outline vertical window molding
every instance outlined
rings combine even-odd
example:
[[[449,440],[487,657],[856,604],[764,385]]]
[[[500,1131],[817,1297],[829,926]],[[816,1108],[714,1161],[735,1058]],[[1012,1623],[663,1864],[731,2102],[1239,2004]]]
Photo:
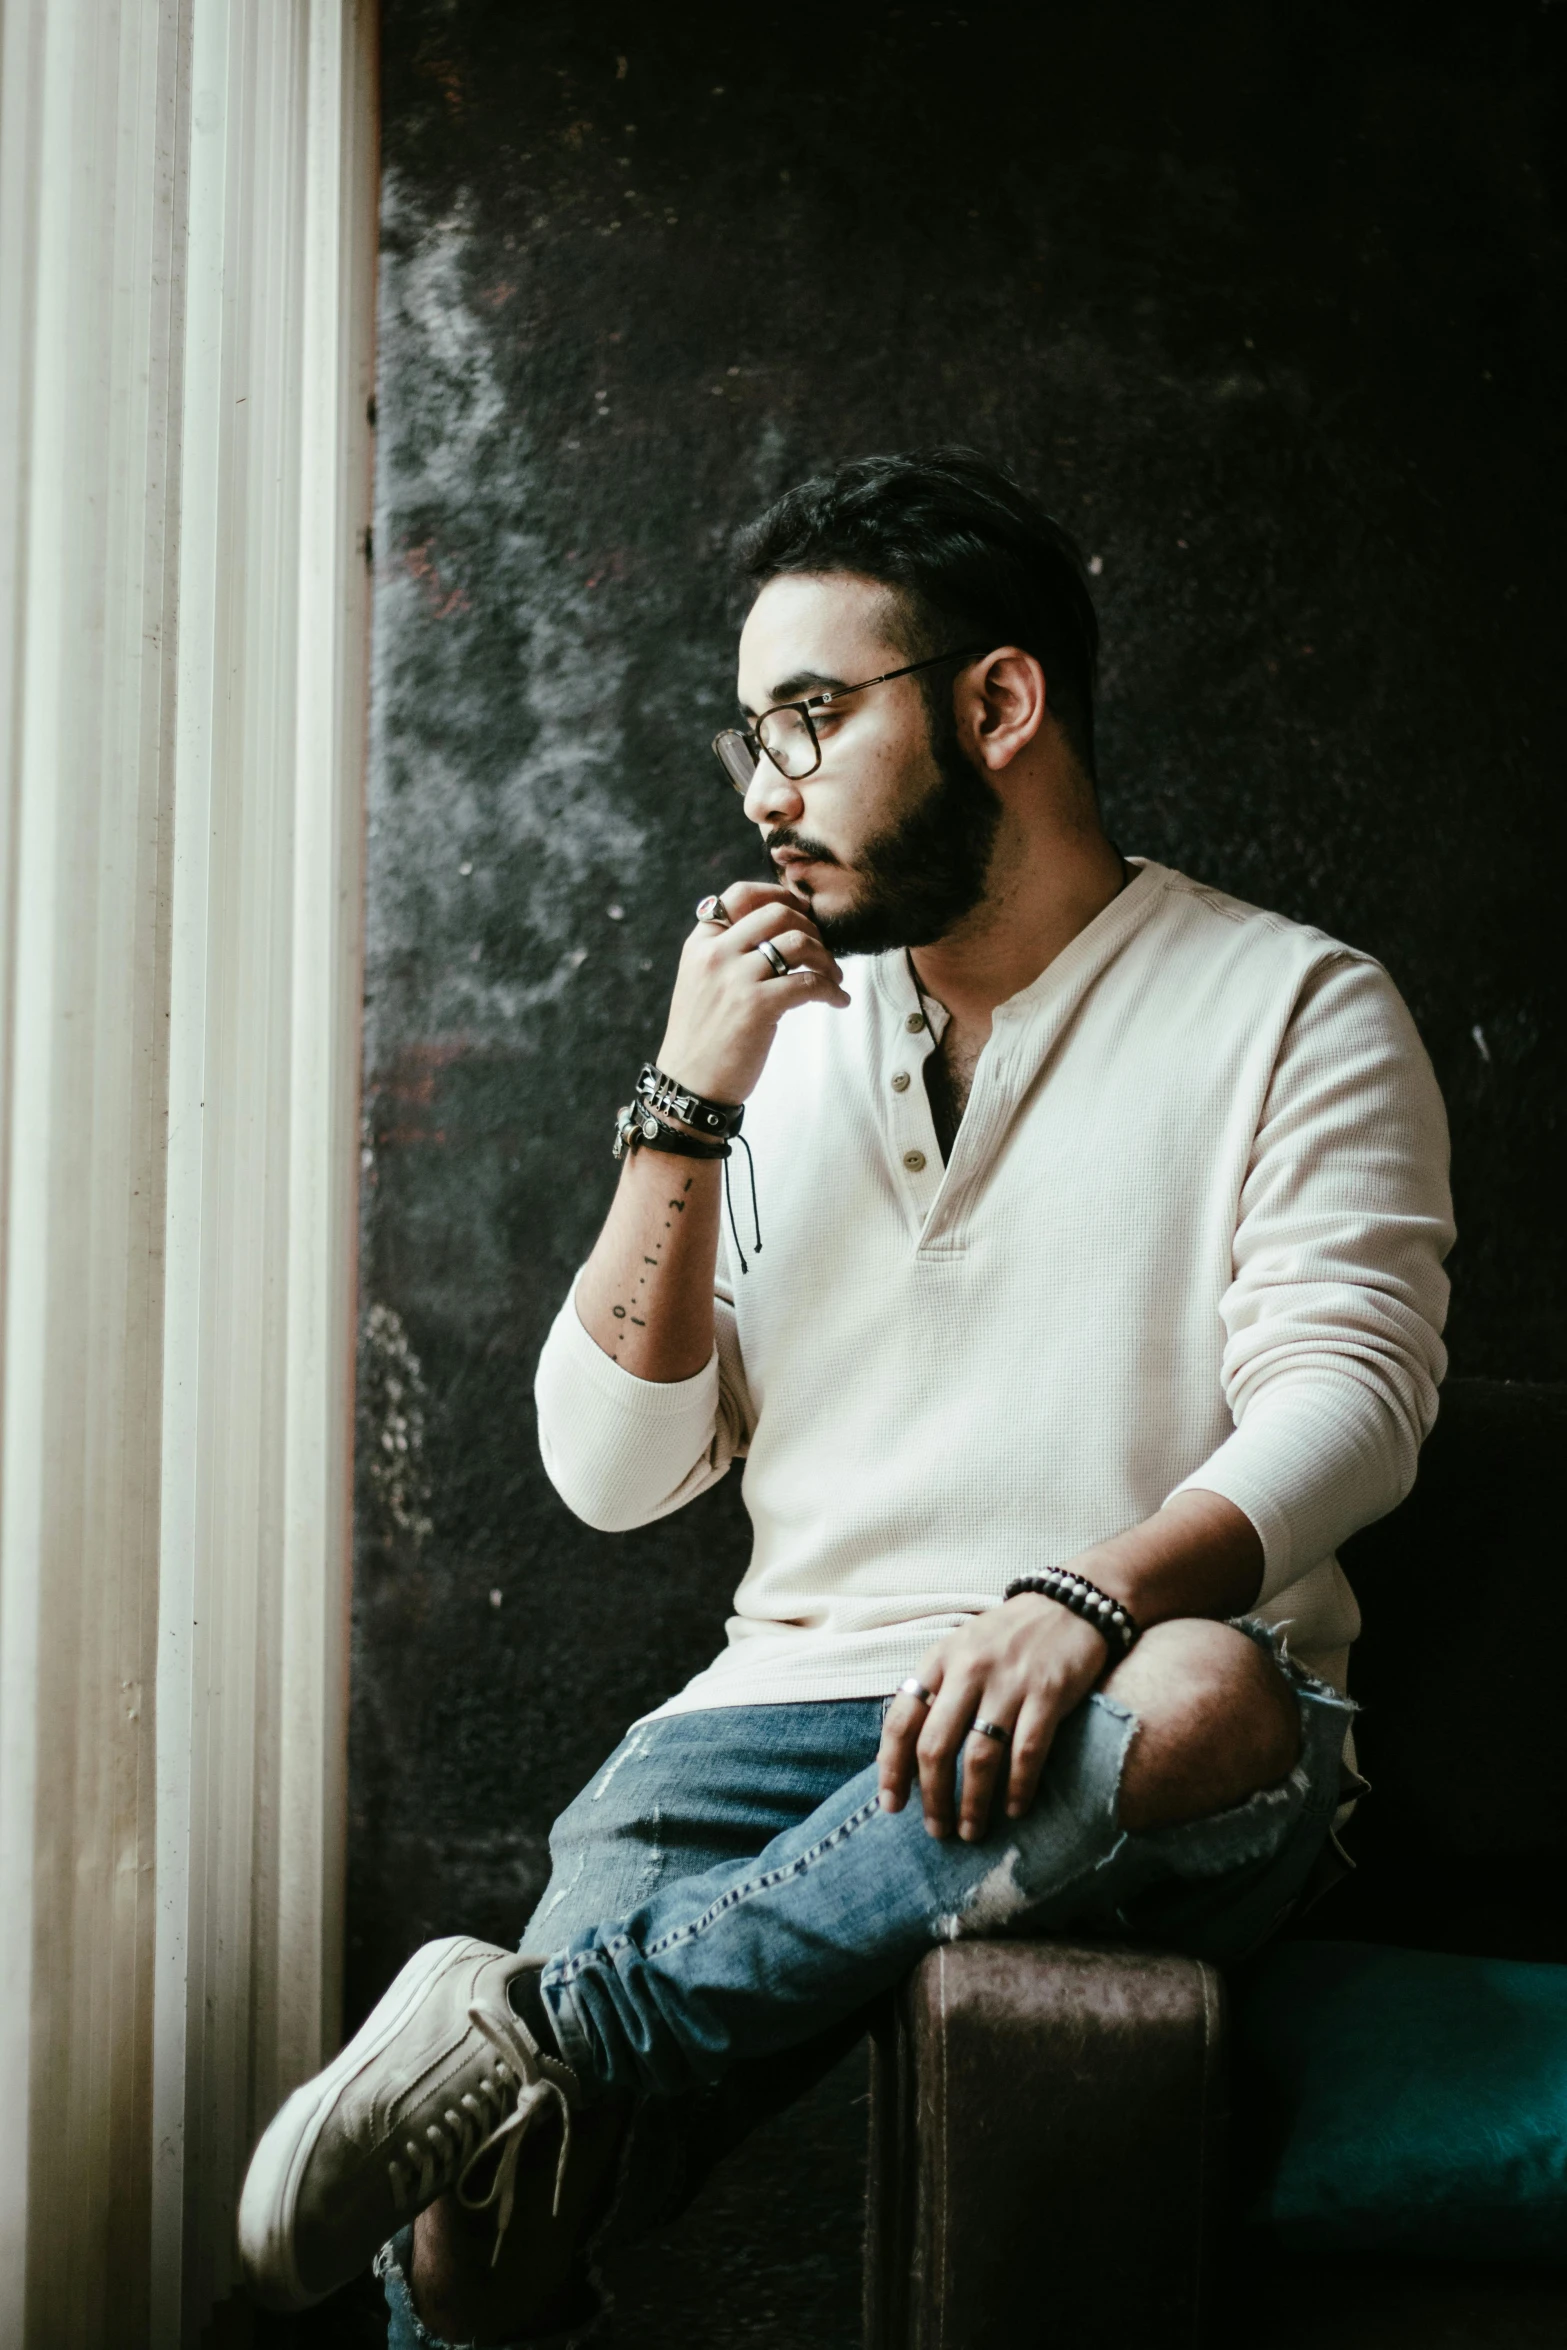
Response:
[[[340,1965],[349,1497],[375,189],[373,0],[0,0],[0,1981],[0,2083],[13,2133],[0,2193],[0,2341],[19,2350],[193,2343],[233,2283],[232,2214],[248,2148],[276,2101],[335,2044]]]
[[[171,1002],[159,1756],[153,2341],[186,2339],[232,2286],[234,2206],[249,2147],[279,2101],[336,2044],[341,1951],[364,765],[366,716],[375,202],[373,9],[366,0],[194,0]]]
[[[0,23],[0,844],[0,1753],[0,2087],[14,2135],[0,2190],[0,2342],[26,2346],[144,2339],[147,2326],[151,1982],[155,1910],[153,1784],[167,991],[166,856],[173,804],[170,638],[178,524],[173,492],[179,364],[181,10],[178,1],[6,0]]]

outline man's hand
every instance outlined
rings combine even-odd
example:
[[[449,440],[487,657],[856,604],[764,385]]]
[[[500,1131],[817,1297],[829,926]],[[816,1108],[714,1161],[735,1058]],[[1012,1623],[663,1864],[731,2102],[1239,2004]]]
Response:
[[[1031,1805],[1058,1726],[1086,1699],[1105,1667],[1109,1648],[1103,1636],[1053,1600],[1034,1594],[1021,1595],[974,1618],[927,1653],[915,1676],[934,1697],[928,1708],[915,1696],[900,1693],[887,1713],[878,1757],[882,1808],[892,1813],[904,1807],[917,1763],[927,1831],[938,1838],[953,1832],[955,1766],[961,1750],[965,1759],[959,1836],[971,1842],[984,1837],[996,1791],[1004,1784],[1006,1815],[1019,1818]],[[975,1721],[990,1722],[1010,1732],[1010,1746],[973,1731]]]
[[[839,965],[823,945],[804,902],[779,886],[741,881],[725,889],[722,900],[732,920],[727,928],[700,921],[685,943],[657,1065],[684,1086],[713,1100],[738,1104],[748,1097],[760,1077],[780,1016],[803,1003],[826,1002],[844,1008],[849,1002]],[[791,967],[788,977],[777,977],[756,947],[767,939]]]
[[[583,1328],[606,1355],[631,1375],[648,1382],[680,1382],[694,1377],[710,1359],[714,1342],[714,1277],[719,1238],[722,1163],[718,1160],[636,1151],[626,1155],[608,1218],[576,1288],[576,1309]],[[699,921],[685,945],[657,1064],[682,1086],[721,1102],[743,1102],[757,1083],[782,1014],[808,1001],[848,1005],[839,966],[823,945],[803,901],[779,887],[740,881],[723,892],[729,925]],[[755,947],[766,938],[792,967],[779,978]]]
[[[1100,1634],[1058,1603],[1032,1593],[976,1616],[929,1652],[915,1676],[934,1698],[930,1707],[901,1693],[888,1711],[878,1756],[882,1806],[891,1812],[903,1808],[917,1761],[927,1827],[937,1837],[952,1833],[955,1767],[960,1750],[965,1758],[961,1835],[968,1841],[983,1837],[997,1787],[1005,1782],[1007,1815],[1018,1818],[1030,1807],[1058,1725],[1086,1699],[1105,1668],[1109,1646]],[[1126,1604],[1142,1628],[1178,1617],[1228,1618],[1255,1604],[1264,1571],[1262,1541],[1241,1509],[1216,1492],[1183,1488],[1144,1522],[1065,1561]],[[1010,1746],[972,1732],[975,1721],[989,1721],[1011,1733]]]

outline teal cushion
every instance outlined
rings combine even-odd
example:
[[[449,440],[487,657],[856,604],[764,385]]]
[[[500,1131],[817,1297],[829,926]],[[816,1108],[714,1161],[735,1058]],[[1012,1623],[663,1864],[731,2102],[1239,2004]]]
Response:
[[[1260,2108],[1261,2176],[1248,2216],[1302,2248],[1370,2249],[1474,2257],[1567,2258],[1567,1967],[1417,1952],[1361,1944],[1299,1941],[1275,1945],[1237,1996],[1236,2027],[1244,2079]]]

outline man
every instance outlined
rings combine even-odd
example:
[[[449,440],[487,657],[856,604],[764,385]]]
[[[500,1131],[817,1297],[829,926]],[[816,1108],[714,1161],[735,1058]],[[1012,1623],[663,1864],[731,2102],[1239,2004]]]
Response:
[[[1094,616],[1071,544],[1000,472],[952,451],[858,462],[789,494],[749,533],[738,726],[714,744],[778,876],[705,900],[685,947],[658,1059],[615,1131],[622,1172],[606,1225],[546,1344],[537,1377],[542,1446],[555,1485],[590,1524],[629,1531],[679,1507],[741,1459],[756,1542],[718,1661],[630,1735],[554,1830],[554,1875],[516,1955],[458,1939],[419,1952],[342,2057],[287,2104],[256,2153],[240,2219],[248,2273],[265,2298],[299,2307],[353,2272],[381,2242],[396,2343],[568,2339],[582,2307],[582,2247],[596,2228],[634,2218],[651,2172],[713,2150],[744,2110],[799,2086],[856,2030],[860,2011],[938,1939],[1016,1929],[1114,1932],[1230,1959],[1258,1945],[1300,1894],[1341,1800],[1355,1606],[1334,1548],[1403,1496],[1437,1404],[1450,1225],[1443,1112],[1424,1053],[1388,977],[1363,954],[1118,852],[1100,825],[1093,780]],[[725,1158],[742,1106],[755,1172],[755,1232],[723,1231]]]

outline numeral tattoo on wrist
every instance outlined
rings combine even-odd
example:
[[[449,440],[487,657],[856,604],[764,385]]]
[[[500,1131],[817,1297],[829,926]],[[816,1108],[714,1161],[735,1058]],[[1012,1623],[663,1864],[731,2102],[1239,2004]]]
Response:
[[[646,1319],[634,1309],[643,1302],[643,1294],[651,1277],[661,1266],[663,1241],[656,1244],[659,1253],[642,1257],[643,1268],[636,1285],[636,1291],[629,1303],[613,1305],[612,1314],[619,1326],[613,1336],[616,1349],[620,1345],[626,1324],[638,1328],[646,1328]],[[687,1203],[684,1196],[668,1198],[666,1205],[675,1214],[683,1215]],[[693,1186],[694,1177],[686,1177],[683,1191],[689,1193]],[[662,1228],[666,1233],[673,1229],[672,1221],[666,1217]]]

